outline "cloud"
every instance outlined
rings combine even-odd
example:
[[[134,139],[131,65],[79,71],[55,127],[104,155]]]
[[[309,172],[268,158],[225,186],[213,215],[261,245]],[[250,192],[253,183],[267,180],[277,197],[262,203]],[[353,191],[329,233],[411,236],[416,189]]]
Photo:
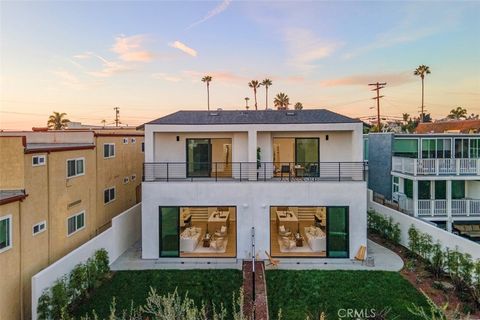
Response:
[[[120,59],[124,61],[133,62],[148,62],[153,60],[154,55],[150,52],[144,49],[143,49],[142,45],[146,38],[146,35],[135,35],[127,37],[125,36],[120,36],[115,38],[115,42],[112,48],[111,47],[112,51],[118,54]]]
[[[175,41],[175,42],[169,44],[170,47],[178,49],[187,54],[193,57],[196,57],[197,55],[197,51],[189,47],[183,43],[179,41]]]
[[[412,72],[406,71],[405,72],[385,74],[364,74],[354,75],[346,77],[328,80],[323,81],[319,84],[324,87],[349,86],[361,85],[364,86],[377,81],[386,82],[388,86],[396,86],[411,82],[416,80],[416,76],[413,76]]]
[[[304,72],[308,72],[315,68],[315,62],[330,56],[334,51],[340,47],[342,43],[333,41],[329,41],[318,38],[308,29],[296,28],[290,28],[284,31],[284,41],[286,44],[289,55],[289,59],[288,63],[292,66]]]
[[[213,9],[206,14],[202,19],[193,23],[185,29],[187,29],[187,30],[192,28],[218,15],[228,8],[231,2],[231,0],[224,0],[218,5]]]
[[[93,54],[92,53],[92,57],[94,57],[101,61],[102,65],[102,68],[98,71],[93,71],[85,72],[88,74],[95,77],[104,78],[110,77],[116,74],[125,72],[133,70],[133,67],[130,66],[122,63],[118,61],[110,61],[99,55]]]
[[[163,80],[171,82],[178,82],[182,80],[182,78],[178,76],[174,76],[166,73],[156,73],[151,76],[155,79]]]
[[[50,72],[61,80],[61,84],[71,88],[73,89],[80,90],[85,88],[86,86],[82,83],[78,77],[69,71],[63,69],[57,70],[55,70]]]

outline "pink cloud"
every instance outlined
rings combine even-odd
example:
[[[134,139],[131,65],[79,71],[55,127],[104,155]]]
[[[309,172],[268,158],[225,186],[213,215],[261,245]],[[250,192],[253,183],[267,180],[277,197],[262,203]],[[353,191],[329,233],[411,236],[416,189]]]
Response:
[[[122,36],[116,37],[115,42],[112,48],[112,51],[118,54],[120,59],[124,61],[149,62],[154,59],[154,54],[146,50],[142,46],[146,39],[146,35],[135,35],[130,37]]]
[[[189,47],[185,44],[179,41],[175,41],[175,42],[169,44],[170,47],[178,49],[183,52],[193,57],[196,57],[198,53],[197,52],[197,51]]]

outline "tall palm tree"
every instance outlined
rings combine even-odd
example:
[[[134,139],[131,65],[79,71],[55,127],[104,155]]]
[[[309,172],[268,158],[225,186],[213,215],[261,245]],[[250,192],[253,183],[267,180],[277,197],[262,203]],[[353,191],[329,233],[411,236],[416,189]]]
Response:
[[[290,104],[288,95],[287,95],[284,93],[281,93],[277,94],[274,100],[274,102],[275,108],[276,106],[278,110],[286,110],[288,109],[288,105]]]
[[[431,73],[429,67],[425,65],[419,65],[414,71],[414,75],[420,76],[422,81],[422,102],[421,111],[420,122],[424,122],[424,81],[425,75],[429,74]]]
[[[297,110],[302,110],[303,108],[303,104],[301,102],[297,102],[296,104],[295,102],[294,109]]]
[[[212,80],[212,77],[208,75],[205,76],[200,80],[205,83],[206,83],[207,89],[207,106],[208,110],[210,110],[209,97],[209,84]]]
[[[408,121],[410,117],[411,116],[407,113],[402,113],[402,118],[404,122],[408,122]]]
[[[66,128],[67,124],[71,120],[64,118],[66,115],[66,113],[53,112],[53,113],[49,118],[47,122],[47,125],[49,129],[57,130],[61,130]]]
[[[247,84],[250,86],[248,87],[253,88],[255,101],[255,110],[258,110],[257,103],[257,90],[261,85],[258,80],[253,80]]]
[[[105,119],[101,120],[101,122],[104,129],[106,125],[106,120]]]
[[[267,111],[268,107],[268,90],[269,86],[273,85],[272,84],[272,80],[271,80],[267,78],[265,79],[261,82],[261,85],[265,86],[266,92],[266,108],[265,108]]]
[[[447,117],[448,119],[452,119],[456,120],[465,119],[467,118],[467,111],[466,109],[461,107],[457,107],[456,109],[452,109]]]
[[[245,98],[246,106],[246,110],[248,110],[249,109],[248,102],[250,99],[249,97],[245,97],[244,100]]]

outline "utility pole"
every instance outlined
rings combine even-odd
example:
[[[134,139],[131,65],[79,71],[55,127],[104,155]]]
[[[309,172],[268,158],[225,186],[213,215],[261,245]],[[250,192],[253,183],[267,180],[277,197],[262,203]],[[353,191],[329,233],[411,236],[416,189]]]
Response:
[[[121,108],[117,107],[112,108],[115,110],[115,123],[116,127],[118,127],[120,122],[119,117],[119,109]]]
[[[381,89],[385,88],[386,82],[382,83],[377,82],[375,83],[367,84],[370,86],[375,86],[375,88],[370,91],[376,91],[376,97],[374,97],[371,99],[377,100],[377,129],[379,133],[381,129],[380,109],[380,98],[385,97],[382,95],[380,95],[380,89]]]

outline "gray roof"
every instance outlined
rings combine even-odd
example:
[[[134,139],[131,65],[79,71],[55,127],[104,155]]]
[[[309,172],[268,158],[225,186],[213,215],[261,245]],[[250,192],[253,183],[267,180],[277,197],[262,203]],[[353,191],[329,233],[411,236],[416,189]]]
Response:
[[[12,198],[14,198],[18,196],[23,196],[25,195],[25,191],[23,190],[0,190],[0,201],[6,200]]]
[[[178,111],[169,115],[162,117],[147,123],[148,124],[171,125],[181,125],[236,124],[304,124],[327,123],[361,123],[360,120],[351,118],[325,109],[308,109],[306,110],[269,110],[249,111],[245,110],[197,111]]]

